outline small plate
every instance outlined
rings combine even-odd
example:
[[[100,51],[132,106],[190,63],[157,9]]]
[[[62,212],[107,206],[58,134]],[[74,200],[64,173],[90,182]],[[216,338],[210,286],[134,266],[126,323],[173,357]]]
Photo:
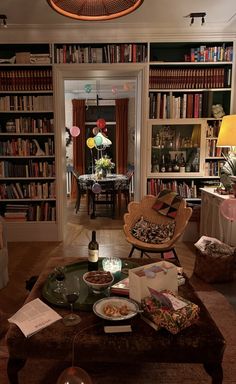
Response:
[[[105,298],[101,299],[94,303],[93,308],[94,313],[98,316],[104,319],[113,321],[117,321],[129,319],[133,317],[139,312],[139,308],[138,304],[134,301],[126,298],[116,297],[108,297],[110,298]],[[122,306],[126,305],[130,311],[127,315],[114,316],[108,316],[104,314],[103,309],[105,305],[113,305],[118,308],[122,307]]]

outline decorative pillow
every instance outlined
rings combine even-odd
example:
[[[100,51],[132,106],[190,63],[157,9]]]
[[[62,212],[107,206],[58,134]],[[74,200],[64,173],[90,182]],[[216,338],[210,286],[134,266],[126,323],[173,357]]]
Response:
[[[182,200],[181,196],[180,196],[176,193],[166,189],[159,193],[158,197],[152,208],[158,212],[158,213],[171,218],[175,218],[180,204]]]
[[[172,221],[165,224],[158,224],[152,223],[146,220],[142,217],[135,223],[135,224],[133,228],[131,230],[131,234],[135,237],[141,241],[148,243],[158,244],[159,243],[164,243],[168,241],[173,237],[175,228],[175,221]]]

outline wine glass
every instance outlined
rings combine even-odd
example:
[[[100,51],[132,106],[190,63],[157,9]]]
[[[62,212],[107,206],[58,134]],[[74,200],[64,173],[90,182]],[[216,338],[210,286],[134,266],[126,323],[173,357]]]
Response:
[[[59,266],[54,269],[54,274],[56,281],[56,286],[53,292],[57,294],[62,295],[63,283],[65,279],[65,270],[63,266]]]
[[[74,303],[78,300],[80,292],[80,283],[79,276],[75,275],[67,275],[63,285],[63,296],[65,300],[69,303],[70,307],[70,313],[63,318],[63,321],[66,326],[69,326],[78,324],[81,320],[80,316],[74,313]]]

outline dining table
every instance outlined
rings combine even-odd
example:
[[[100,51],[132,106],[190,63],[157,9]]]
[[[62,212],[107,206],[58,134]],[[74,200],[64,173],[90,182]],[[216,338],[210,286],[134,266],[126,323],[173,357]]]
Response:
[[[96,174],[84,174],[79,176],[78,179],[79,186],[81,190],[86,190],[87,192],[88,204],[91,208],[91,215],[89,209],[89,213],[92,219],[94,219],[98,213],[96,207],[102,205],[108,208],[108,212],[113,219],[115,216],[116,208],[118,208],[118,212],[120,215],[121,207],[121,191],[125,189],[129,188],[129,179],[127,175],[121,174],[117,174],[107,173],[106,177],[102,177]]]

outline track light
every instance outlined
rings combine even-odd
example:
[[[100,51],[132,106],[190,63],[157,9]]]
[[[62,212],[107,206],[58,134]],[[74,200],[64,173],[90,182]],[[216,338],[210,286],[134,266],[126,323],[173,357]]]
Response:
[[[203,26],[205,23],[205,19],[206,13],[204,12],[201,12],[197,13],[191,13],[185,17],[189,17],[191,19],[190,24],[191,27],[194,24],[195,18],[201,18],[201,25]]]
[[[1,25],[2,27],[7,28],[7,16],[5,15],[0,15]]]

